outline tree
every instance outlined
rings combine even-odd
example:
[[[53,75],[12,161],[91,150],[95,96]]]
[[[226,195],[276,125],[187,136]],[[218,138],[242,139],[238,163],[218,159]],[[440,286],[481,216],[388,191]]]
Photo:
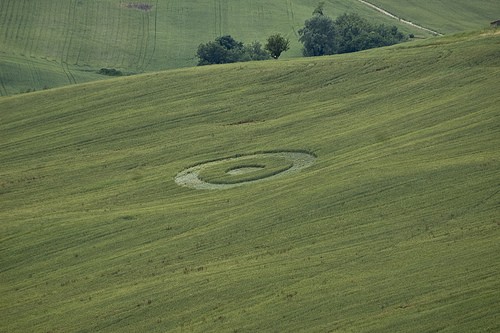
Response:
[[[255,41],[249,45],[245,45],[244,48],[244,52],[242,57],[239,61],[255,61],[266,60],[270,59],[270,55],[266,50],[262,48],[262,44],[257,41]]]
[[[214,64],[221,64],[227,62],[228,54],[228,50],[226,49],[218,43],[213,41],[205,44],[199,44],[197,51],[197,56],[199,59],[198,64],[199,66],[203,65]]]
[[[315,56],[342,53],[354,52],[377,47],[392,45],[405,40],[406,38],[395,26],[391,27],[387,27],[383,25],[375,26],[356,14],[344,14],[333,20],[323,14],[322,8],[315,10],[313,17],[305,22],[305,26],[298,31],[300,36],[299,41],[303,43],[304,47],[303,52],[305,56]]]
[[[352,13],[353,14],[345,14],[341,15],[334,21],[337,34],[337,53],[348,53],[363,50],[363,41],[369,39],[368,33],[373,30],[368,22],[356,14]]]
[[[271,55],[274,59],[278,59],[280,57],[281,53],[287,51],[289,48],[289,39],[284,37],[279,34],[275,34],[268,37],[267,42],[265,46],[265,48]]]
[[[219,37],[214,41],[199,45],[197,51],[197,56],[199,59],[198,65],[220,64],[257,60],[266,60],[270,58],[270,56],[266,51],[262,49],[262,45],[258,42],[254,42],[249,45],[245,45],[241,42],[235,40],[229,35]]]
[[[324,14],[324,1],[321,1],[321,3],[320,1],[315,9],[314,8],[313,15],[318,15],[323,16]]]
[[[317,56],[334,54],[336,50],[336,42],[334,21],[325,15],[315,14],[313,17],[305,21],[305,26],[297,32],[300,34],[299,41],[303,43],[304,47],[303,52],[304,56]]]
[[[227,35],[225,36],[219,37],[214,41],[209,42],[205,44],[199,44],[197,52],[197,56],[199,59],[198,65],[218,64],[238,62],[244,52],[243,43],[234,40],[231,36]]]

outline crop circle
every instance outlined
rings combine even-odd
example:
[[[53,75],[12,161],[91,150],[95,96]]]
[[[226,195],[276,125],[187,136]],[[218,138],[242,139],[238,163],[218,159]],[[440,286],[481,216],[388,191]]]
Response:
[[[312,165],[316,158],[313,154],[305,152],[287,151],[279,151],[277,152],[267,152],[244,155],[233,156],[207,162],[203,162],[179,172],[175,177],[175,181],[178,185],[198,189],[226,189],[285,176],[295,173]]]

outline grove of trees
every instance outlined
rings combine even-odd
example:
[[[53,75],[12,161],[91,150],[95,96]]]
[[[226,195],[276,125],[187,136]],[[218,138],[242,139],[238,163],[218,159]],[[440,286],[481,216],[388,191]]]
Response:
[[[245,45],[241,42],[237,41],[229,35],[226,35],[221,37],[217,37],[215,40],[198,46],[197,57],[199,58],[198,65],[221,64],[257,60],[263,60],[270,59],[270,54],[264,50],[259,42],[254,42],[248,45]]]
[[[323,14],[321,6],[313,12],[313,17],[307,20],[304,27],[298,31],[299,35],[299,40],[303,45],[303,54],[306,56],[315,56],[336,54],[354,52],[372,48],[392,45],[406,40],[406,36],[398,30],[396,26],[389,27],[382,25],[373,25],[355,13],[349,14],[344,14],[335,19],[335,20]]]
[[[355,13],[341,15],[334,20],[324,14],[322,1],[314,11],[312,17],[305,21],[304,27],[298,30],[299,40],[303,45],[303,56],[318,56],[354,52],[372,48],[392,45],[406,40],[407,38],[396,26],[374,25]],[[220,64],[259,60],[266,60],[271,58],[278,59],[282,53],[289,49],[290,40],[279,34],[269,36],[264,47],[257,41],[247,45],[234,39],[229,35],[218,37],[213,41],[199,45],[197,51],[198,65]]]

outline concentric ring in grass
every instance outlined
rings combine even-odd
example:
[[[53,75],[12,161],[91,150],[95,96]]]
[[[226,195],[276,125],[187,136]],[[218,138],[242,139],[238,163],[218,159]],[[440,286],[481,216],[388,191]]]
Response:
[[[219,163],[208,166],[199,172],[199,178],[206,182],[214,184],[233,184],[257,180],[269,177],[290,169],[293,165],[293,161],[271,155],[269,156],[256,156],[249,159],[245,159],[237,158],[233,160],[226,160]],[[234,172],[239,170],[242,172]]]
[[[235,156],[199,163],[180,172],[175,176],[175,181],[178,185],[189,187],[196,189],[226,189],[247,184],[268,180],[292,174],[310,166],[314,163],[316,156],[308,152],[286,151],[274,151],[272,152],[266,152]]]

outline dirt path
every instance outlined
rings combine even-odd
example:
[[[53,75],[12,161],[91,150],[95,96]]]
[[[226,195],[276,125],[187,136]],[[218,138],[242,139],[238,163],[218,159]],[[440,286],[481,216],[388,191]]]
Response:
[[[416,24],[406,20],[400,18],[395,15],[392,14],[381,8],[366,1],[362,0],[357,0],[360,2],[376,10],[381,13],[399,21],[402,23],[409,25],[428,32],[438,36],[444,35],[440,33]]]

